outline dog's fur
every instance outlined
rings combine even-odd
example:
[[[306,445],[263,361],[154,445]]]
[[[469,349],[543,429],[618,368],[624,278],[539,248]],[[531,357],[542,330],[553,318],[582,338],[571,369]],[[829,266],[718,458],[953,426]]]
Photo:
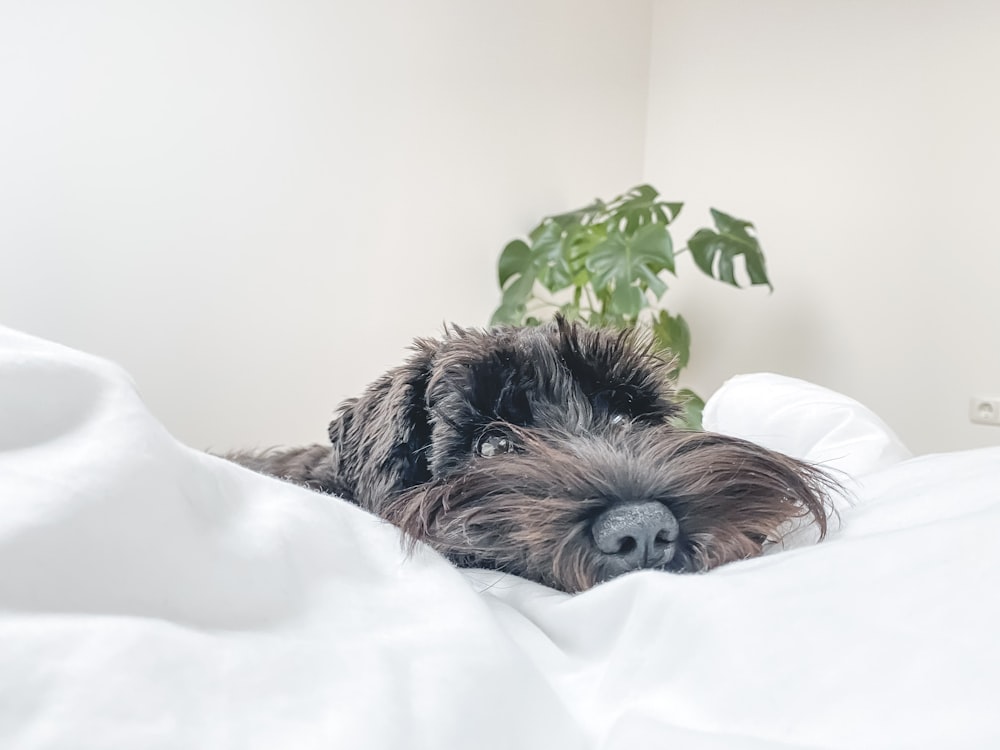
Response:
[[[401,528],[413,540],[425,542],[461,566],[488,567],[522,576],[565,591],[580,591],[629,570],[649,567],[678,572],[702,571],[757,554],[801,516],[815,522],[821,538],[826,532],[830,478],[817,468],[743,440],[717,434],[680,429],[673,424],[679,409],[669,376],[670,366],[633,332],[592,329],[560,320],[539,328],[451,329],[439,340],[417,340],[414,356],[373,383],[361,397],[344,402],[328,430],[332,444],[229,456],[254,469],[348,499]],[[636,552],[636,538],[647,547]]]

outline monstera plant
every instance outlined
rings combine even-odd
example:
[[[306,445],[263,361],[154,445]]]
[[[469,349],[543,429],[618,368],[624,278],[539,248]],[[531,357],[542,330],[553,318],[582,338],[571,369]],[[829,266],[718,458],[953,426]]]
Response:
[[[655,346],[672,358],[674,377],[690,362],[691,336],[687,321],[679,314],[670,314],[661,303],[668,286],[664,274],[677,275],[677,257],[687,253],[700,271],[722,282],[739,288],[737,258],[741,258],[750,285],[771,285],[767,275],[764,255],[751,223],[710,208],[714,227],[699,228],[680,249],[673,242],[670,227],[684,204],[662,200],[658,191],[650,185],[640,185],[607,202],[599,200],[573,211],[543,218],[525,239],[514,239],[503,248],[497,267],[502,300],[492,316],[491,324],[537,325],[558,313],[593,326],[608,325],[620,327],[649,326]],[[679,391],[685,407],[682,423],[700,428],[703,399],[689,389]]]

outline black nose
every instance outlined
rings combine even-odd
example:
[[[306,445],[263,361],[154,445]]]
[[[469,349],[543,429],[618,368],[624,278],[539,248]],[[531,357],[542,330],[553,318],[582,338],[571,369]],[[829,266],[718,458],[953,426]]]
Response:
[[[612,558],[615,565],[625,571],[661,565],[670,561],[674,555],[679,529],[677,520],[668,508],[658,501],[619,505],[611,508],[600,515],[592,526],[592,535],[599,550]]]

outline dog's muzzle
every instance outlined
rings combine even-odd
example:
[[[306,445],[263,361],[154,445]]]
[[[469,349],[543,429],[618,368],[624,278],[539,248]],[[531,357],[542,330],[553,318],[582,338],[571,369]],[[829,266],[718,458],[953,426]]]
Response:
[[[596,547],[608,558],[608,565],[618,574],[638,569],[664,566],[674,557],[679,533],[679,524],[671,511],[661,503],[652,501],[619,505],[604,511],[593,524],[591,531]]]

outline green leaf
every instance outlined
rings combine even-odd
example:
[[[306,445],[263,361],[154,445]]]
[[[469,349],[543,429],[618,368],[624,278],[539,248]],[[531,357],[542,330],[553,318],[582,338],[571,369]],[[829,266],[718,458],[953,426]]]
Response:
[[[534,243],[542,233],[546,231],[550,225],[552,220],[547,217],[533,229],[531,231],[528,236],[530,242]]]
[[[567,320],[572,321],[579,320],[581,317],[581,312],[579,304],[572,302],[564,304],[560,307],[560,312]]]
[[[669,287],[646,266],[641,266],[638,270],[642,286],[651,290],[658,301]]]
[[[690,358],[691,334],[686,320],[680,315],[672,316],[665,310],[661,310],[658,316],[654,317],[651,327],[655,342],[659,348],[671,352],[675,358],[675,375],[685,368],[689,362]]]
[[[615,198],[607,207],[614,213],[625,211],[629,211],[639,207],[646,207],[651,206],[659,195],[658,191],[650,185],[646,184],[642,184],[634,187],[625,193]]]
[[[680,202],[664,202],[656,204],[659,213],[661,214],[665,212],[669,218],[664,217],[664,223],[669,223],[676,219],[682,209],[684,204]]]
[[[615,231],[604,240],[594,247],[586,261],[586,266],[591,276],[591,284],[597,292],[601,292],[611,287],[616,279],[620,276],[623,268],[627,270],[631,268],[631,264],[626,241],[623,235]],[[631,283],[631,278],[625,278],[626,285]]]
[[[626,319],[626,323],[633,323],[635,319],[645,304],[645,299],[640,289],[634,286],[628,285],[617,285],[612,295],[612,301],[615,311],[621,316]]]
[[[608,206],[607,225],[621,229],[628,235],[649,224],[656,223],[669,224],[675,219],[683,207],[683,203],[659,200],[659,193],[649,185],[640,185],[613,200]]]
[[[627,320],[633,320],[648,303],[643,293],[647,288],[658,298],[667,290],[666,284],[657,277],[662,270],[675,268],[672,243],[669,233],[664,224],[648,224],[640,229],[631,238],[621,232],[614,231],[593,249],[586,261],[586,266],[590,273],[590,282],[596,292],[612,291],[610,302],[613,308],[605,313],[620,315]]]
[[[525,307],[519,307],[502,305],[496,309],[491,317],[489,326],[505,325],[521,325]]]
[[[569,246],[568,239],[562,227],[556,221],[548,221],[541,232],[534,239],[530,249],[531,261],[537,280],[547,289],[554,292],[565,288],[571,284],[574,273],[568,262]]]
[[[567,228],[574,225],[588,225],[607,211],[607,207],[605,203],[598,198],[592,203],[579,209],[568,212],[551,216],[546,219],[553,221],[562,227]]]
[[[499,282],[501,289],[513,275],[522,274],[531,267],[531,251],[527,244],[521,240],[517,239],[507,244],[502,252],[498,264]]]
[[[679,427],[694,430],[703,430],[703,412],[705,404],[704,400],[693,391],[686,388],[677,390],[677,398],[682,410],[680,415],[674,419],[674,424]]]
[[[542,231],[532,238],[530,250],[533,261],[546,260],[558,256],[562,246],[563,229],[556,222],[548,221],[542,226]]]
[[[756,235],[754,225],[750,222],[735,218],[715,209],[710,209],[714,221],[720,233],[743,244],[745,249],[743,253],[747,271],[753,285],[765,284],[771,287],[766,271],[764,255]]]
[[[688,248],[697,267],[706,274],[714,278],[713,267],[716,251],[717,234],[710,229],[704,228],[698,230],[688,241]]]
[[[525,306],[530,295],[534,284],[534,274],[531,269],[519,277],[504,290],[502,296],[501,307],[516,308]]]
[[[706,274],[734,286],[740,286],[735,277],[734,260],[737,256],[743,256],[751,285],[766,285],[773,289],[767,276],[763,251],[755,234],[750,231],[754,228],[752,223],[735,218],[715,209],[710,209],[716,226],[716,230],[705,228],[699,230],[688,240],[688,247],[697,266]]]
[[[638,261],[657,273],[665,269],[673,273],[675,269],[675,265],[672,239],[665,225],[659,224],[649,224],[638,231],[631,242],[632,249]]]
[[[615,199],[609,206],[610,210],[609,215],[605,224],[610,228],[620,229],[629,237],[647,224],[655,222],[657,218],[656,211],[656,200],[659,194],[655,189],[648,185],[640,185]]]
[[[571,285],[579,289],[587,285],[590,280],[590,274],[584,266],[576,274],[571,281]]]
[[[592,252],[594,248],[607,238],[607,231],[603,225],[595,225],[582,228],[572,236],[570,244],[566,249],[566,259],[572,269],[577,272],[585,268],[586,260]]]

